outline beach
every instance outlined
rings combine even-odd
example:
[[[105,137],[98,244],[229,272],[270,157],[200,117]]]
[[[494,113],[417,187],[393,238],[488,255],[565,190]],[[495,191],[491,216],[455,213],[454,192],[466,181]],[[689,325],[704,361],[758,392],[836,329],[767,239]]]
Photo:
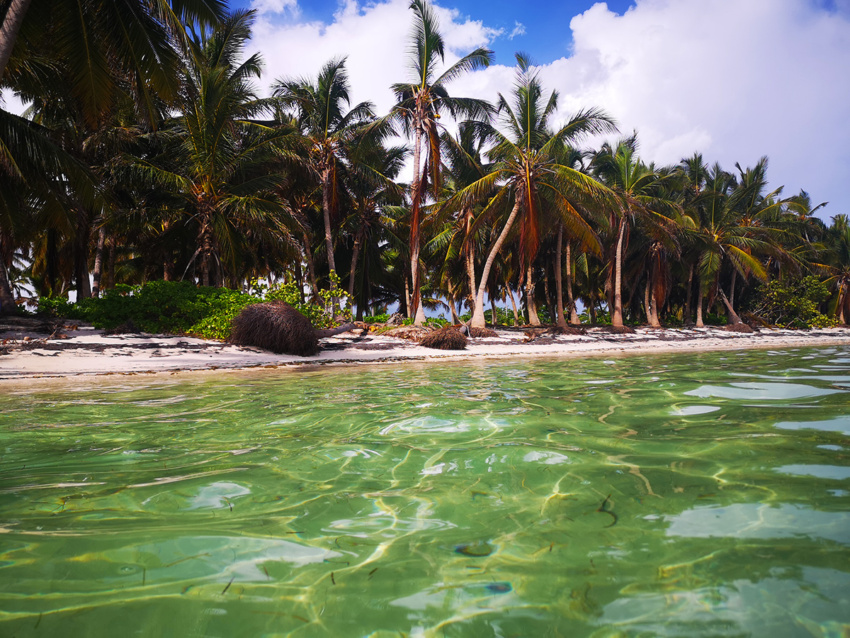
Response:
[[[545,330],[498,329],[495,336],[469,339],[466,350],[448,351],[425,348],[414,341],[377,333],[361,328],[321,340],[321,353],[308,357],[275,354],[261,349],[183,336],[144,334],[110,334],[78,322],[69,322],[47,334],[24,324],[16,325],[6,324],[0,331],[0,383],[23,379],[71,377],[85,375],[123,375],[303,366],[445,361],[513,357],[590,357],[700,351],[732,351],[757,348],[766,349],[850,345],[850,327],[805,330],[773,329],[764,328],[752,333],[729,332],[720,327],[692,328],[636,328],[634,333],[617,334],[604,327],[588,327],[583,335],[548,334]]]

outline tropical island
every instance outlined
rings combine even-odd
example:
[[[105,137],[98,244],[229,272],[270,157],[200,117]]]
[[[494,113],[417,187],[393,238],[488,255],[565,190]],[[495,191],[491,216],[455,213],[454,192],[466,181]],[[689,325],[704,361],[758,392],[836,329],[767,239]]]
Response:
[[[219,0],[8,0],[0,5],[0,75],[3,91],[27,105],[22,116],[0,108],[0,634],[14,636],[381,636],[442,637],[712,635],[849,635],[850,613],[850,219],[842,213],[827,219],[817,198],[770,185],[767,157],[750,166],[722,166],[697,152],[667,166],[641,160],[640,133],[621,130],[603,103],[569,113],[528,55],[517,53],[513,81],[491,102],[456,91],[455,81],[492,67],[494,52],[479,47],[456,59],[447,50],[436,4],[408,0],[408,77],[387,77],[396,102],[382,113],[370,102],[354,103],[346,57],[332,58],[307,77],[276,77],[267,96],[259,92],[264,59],[247,48],[258,17]]]
[[[260,96],[252,82],[263,74],[261,55],[244,56],[253,18],[252,11],[227,12],[223,3],[161,5],[144,16],[88,16],[101,33],[61,21],[35,19],[40,6],[4,19],[3,85],[30,105],[22,117],[2,111],[6,157],[0,228],[0,312],[82,320],[110,330],[129,325],[141,331],[227,340],[233,319],[247,304],[285,300],[322,329],[350,319],[375,325],[396,311],[413,326],[555,326],[608,325],[621,332],[636,326],[828,327],[844,325],[850,313],[850,228],[846,214],[824,223],[808,192],[784,195],[781,188],[768,189],[768,160],[728,170],[696,153],[673,166],[646,164],[640,158],[638,132],[623,137],[612,117],[595,104],[560,119],[559,94],[546,88],[528,57],[517,53],[515,82],[494,103],[451,93],[451,81],[492,63],[493,53],[481,47],[447,66],[438,21],[427,2],[412,2],[409,78],[388,78],[398,101],[389,113],[377,113],[370,102],[351,104],[345,57],[328,61],[312,78],[276,78],[271,96]],[[132,24],[134,31],[112,32],[102,26],[111,20]],[[90,46],[91,56],[80,57],[76,38]]]

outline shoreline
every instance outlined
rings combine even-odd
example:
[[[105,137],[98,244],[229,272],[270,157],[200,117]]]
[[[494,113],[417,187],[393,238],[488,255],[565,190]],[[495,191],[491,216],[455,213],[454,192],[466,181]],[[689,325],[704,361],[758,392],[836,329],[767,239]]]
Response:
[[[49,336],[7,332],[0,334],[0,387],[38,380],[168,374],[196,374],[200,372],[319,370],[327,366],[396,365],[400,363],[439,363],[504,359],[597,357],[781,348],[850,346],[850,327],[805,330],[765,329],[747,334],[728,332],[720,328],[636,328],[634,334],[613,334],[603,328],[589,328],[586,335],[543,335],[530,341],[523,331],[498,329],[496,337],[470,339],[466,350],[455,351],[433,350],[403,339],[355,330],[321,340],[323,351],[312,357],[278,355],[256,348],[180,336],[139,334],[110,335],[87,326],[66,326],[72,329],[63,334]]]

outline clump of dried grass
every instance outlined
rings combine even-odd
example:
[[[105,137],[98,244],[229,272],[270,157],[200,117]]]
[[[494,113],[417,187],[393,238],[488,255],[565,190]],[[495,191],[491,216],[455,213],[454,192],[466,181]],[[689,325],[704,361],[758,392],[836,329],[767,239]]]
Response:
[[[239,345],[255,346],[280,354],[288,354],[300,356],[310,356],[316,354],[319,350],[317,333],[308,319],[285,302],[269,302],[246,306],[234,320],[229,342]]]
[[[461,350],[466,348],[467,344],[467,338],[457,329],[453,327],[446,327],[427,334],[421,339],[420,344],[425,347],[444,350]]]

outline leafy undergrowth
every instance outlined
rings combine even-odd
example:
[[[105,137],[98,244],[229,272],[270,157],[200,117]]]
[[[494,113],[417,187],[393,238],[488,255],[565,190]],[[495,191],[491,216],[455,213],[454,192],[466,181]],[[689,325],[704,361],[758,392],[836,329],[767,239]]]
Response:
[[[189,282],[154,281],[138,286],[119,285],[105,292],[101,298],[84,299],[74,305],[63,298],[43,298],[39,300],[38,314],[88,321],[97,328],[110,330],[129,325],[142,332],[187,335],[210,339],[224,340],[229,337],[233,320],[246,305],[275,300],[285,301],[306,316],[316,328],[326,328],[333,324],[329,301],[332,295],[331,291],[321,291],[323,304],[302,303],[296,285],[291,283],[270,287],[251,287],[254,292],[248,293],[224,288],[198,287]]]

